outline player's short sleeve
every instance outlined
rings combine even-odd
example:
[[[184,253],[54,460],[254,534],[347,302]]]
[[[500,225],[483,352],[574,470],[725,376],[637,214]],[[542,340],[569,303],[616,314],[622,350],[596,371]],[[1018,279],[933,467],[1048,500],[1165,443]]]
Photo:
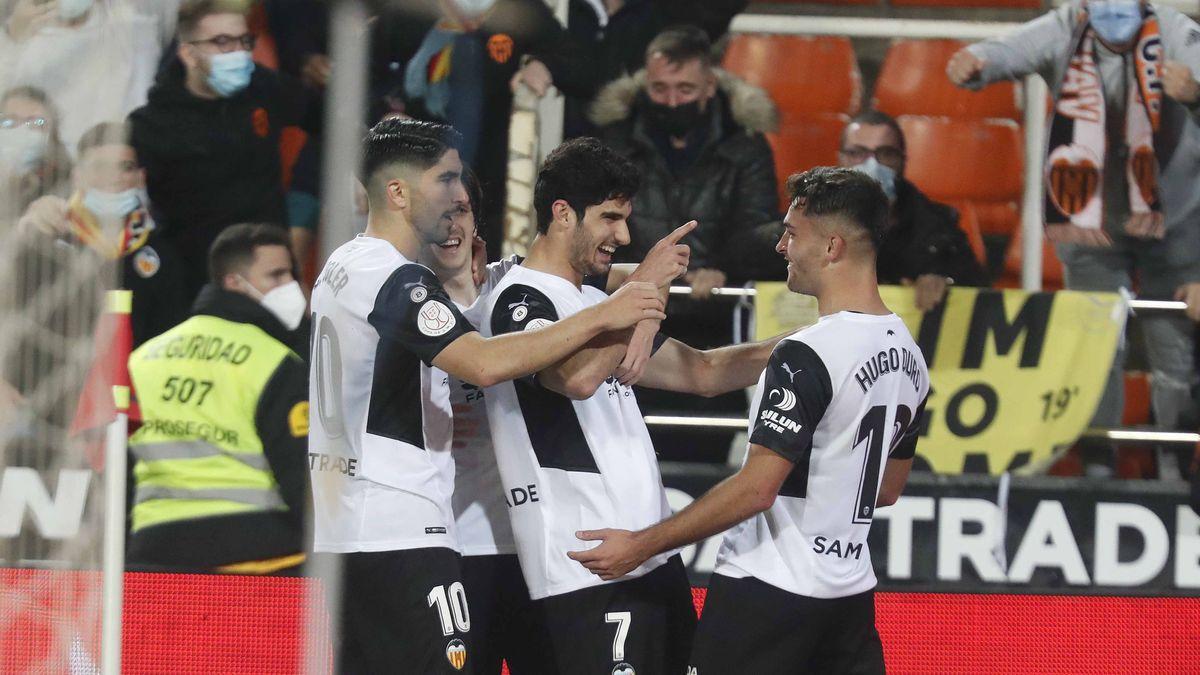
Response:
[[[368,320],[380,335],[381,341],[394,343],[415,354],[427,365],[447,346],[461,336],[475,330],[454,304],[435,275],[426,267],[415,264],[406,264],[396,269],[379,290]]]
[[[805,343],[794,340],[784,340],[776,346],[766,366],[764,379],[756,394],[758,398],[758,415],[753,424],[749,442],[769,448],[792,462],[799,462],[811,452],[813,434],[832,398],[832,384],[827,368],[817,353]]]
[[[535,329],[547,326],[558,320],[558,313],[553,303],[547,295],[539,289],[523,284],[512,284],[501,291],[493,306],[492,313],[488,320],[491,322],[492,334],[497,335]]]
[[[927,400],[927,396],[918,406],[900,437],[889,454],[889,458],[901,460],[912,459],[915,454]]]

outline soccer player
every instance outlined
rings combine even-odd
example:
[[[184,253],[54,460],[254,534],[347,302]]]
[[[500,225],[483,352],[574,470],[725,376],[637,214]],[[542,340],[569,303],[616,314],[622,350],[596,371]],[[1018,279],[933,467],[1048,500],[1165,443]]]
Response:
[[[894,504],[903,490],[911,465],[929,385],[926,363],[902,321],[882,303],[875,276],[875,251],[887,219],[888,201],[874,179],[853,170],[821,167],[793,176],[787,181],[792,201],[777,250],[788,260],[788,289],[817,297],[820,321],[780,341],[759,381],[750,419],[750,450],[742,468],[679,513],[653,526],[633,532],[613,529],[580,532],[581,540],[603,540],[602,545],[570,556],[602,579],[616,579],[638,569],[645,560],[730,528],[720,550],[688,670],[689,674],[831,672],[884,673],[883,651],[874,623],[874,576],[866,539],[876,507]]]
[[[447,381],[433,376],[431,366],[480,387],[537,371],[575,352],[595,335],[664,316],[657,288],[649,283],[627,283],[614,296],[567,325],[495,339],[483,339],[464,318],[430,269],[413,262],[422,246],[447,242],[455,215],[466,202],[456,131],[445,125],[392,119],[377,124],[365,139],[363,179],[370,209],[366,233],[339,247],[325,265],[312,295],[313,339],[310,396],[314,412],[309,437],[309,464],[314,497],[315,551],[344,554],[345,579],[340,654],[342,671],[449,673],[469,672],[470,615],[462,582],[452,506],[453,466],[450,450],[452,424]]]
[[[544,673],[683,673],[696,621],[690,589],[680,557],[667,551],[649,558],[617,583],[603,581],[568,559],[567,552],[580,548],[577,531],[613,522],[632,529],[651,525],[670,514],[651,441],[633,392],[613,374],[646,324],[631,330],[609,332],[594,339],[584,350],[529,377],[487,388],[485,400],[520,564],[531,595],[543,611],[550,638]],[[525,261],[508,272],[487,300],[484,335],[517,334],[558,324],[603,303],[605,293],[583,283],[584,277],[608,273],[614,250],[630,241],[627,222],[639,180],[637,168],[593,138],[569,140],[550,154],[539,173],[534,196],[539,231]],[[644,386],[711,395],[750,385],[764,366],[775,342],[698,351],[673,340],[659,338],[640,378]],[[691,224],[678,228],[658,246],[669,246],[691,230]]]

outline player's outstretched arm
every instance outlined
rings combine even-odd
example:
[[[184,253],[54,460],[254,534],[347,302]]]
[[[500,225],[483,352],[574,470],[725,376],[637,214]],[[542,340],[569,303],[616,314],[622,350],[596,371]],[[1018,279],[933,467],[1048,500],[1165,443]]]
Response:
[[[643,319],[664,319],[663,304],[653,283],[631,282],[607,300],[544,328],[485,338],[474,332],[463,335],[447,346],[433,359],[433,365],[453,376],[477,386],[485,387],[540,371],[572,354],[601,332],[627,329]]]
[[[698,350],[674,339],[668,339],[650,359],[640,382],[642,386],[671,391],[690,393],[708,397],[754,385],[764,369],[775,346],[786,335],[782,334],[764,341],[707,350]]]
[[[762,445],[751,444],[747,461],[737,473],[718,484],[683,510],[649,528],[635,532],[625,530],[607,529],[578,532],[576,536],[583,541],[602,541],[601,545],[585,551],[568,552],[568,556],[605,580],[616,579],[633,570],[654,555],[690,544],[723,531],[771,507],[784,481],[794,467],[794,463]]]

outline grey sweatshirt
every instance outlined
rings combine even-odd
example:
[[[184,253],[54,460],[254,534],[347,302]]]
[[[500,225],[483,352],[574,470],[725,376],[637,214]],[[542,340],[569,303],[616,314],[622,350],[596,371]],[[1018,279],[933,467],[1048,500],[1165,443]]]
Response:
[[[1195,268],[1190,280],[1200,280],[1200,106],[1187,107],[1164,96],[1160,135],[1162,142],[1160,185],[1167,235],[1163,242],[1138,241],[1115,235],[1116,246],[1139,245],[1139,257],[1147,256],[1160,266],[1174,269]],[[1081,0],[1075,0],[1027,23],[1006,36],[970,45],[969,50],[985,62],[979,81],[970,84],[974,89],[995,81],[1020,78],[1035,72],[1043,77],[1056,101],[1071,56],[1072,38],[1080,14]],[[1128,83],[1135,83],[1133,53],[1116,54],[1096,40],[1096,54],[1107,106],[1108,138],[1104,176],[1104,229],[1114,235],[1121,234],[1129,213],[1124,144],[1112,142],[1122,138]],[[1194,77],[1200,77],[1200,25],[1171,7],[1156,7],[1166,60],[1181,62],[1190,68]]]

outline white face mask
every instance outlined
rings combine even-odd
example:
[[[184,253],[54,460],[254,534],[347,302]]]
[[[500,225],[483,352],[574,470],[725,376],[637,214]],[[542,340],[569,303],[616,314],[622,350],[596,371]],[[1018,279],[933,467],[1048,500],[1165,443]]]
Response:
[[[874,179],[879,183],[889,202],[894,202],[896,197],[896,187],[895,185],[896,173],[895,169],[879,163],[875,157],[871,156],[866,161],[851,168],[866,174]]]
[[[481,16],[489,10],[495,5],[497,0],[453,0],[456,7],[468,18],[477,18]]]
[[[243,281],[258,295],[260,304],[274,315],[289,331],[294,330],[299,326],[307,310],[307,302],[298,281],[294,281],[275,288],[265,294],[261,294],[258,290],[243,277]]]
[[[72,21],[81,17],[89,11],[94,4],[94,0],[58,0],[60,18],[65,21]]]
[[[84,207],[99,219],[103,221],[114,221],[123,219],[146,203],[144,192],[141,188],[131,188],[124,191],[115,193],[92,189],[85,190],[83,201]]]
[[[44,133],[35,130],[25,126],[15,128],[0,132],[0,163],[14,174],[28,174],[34,172],[45,158],[48,146],[48,136]]]

